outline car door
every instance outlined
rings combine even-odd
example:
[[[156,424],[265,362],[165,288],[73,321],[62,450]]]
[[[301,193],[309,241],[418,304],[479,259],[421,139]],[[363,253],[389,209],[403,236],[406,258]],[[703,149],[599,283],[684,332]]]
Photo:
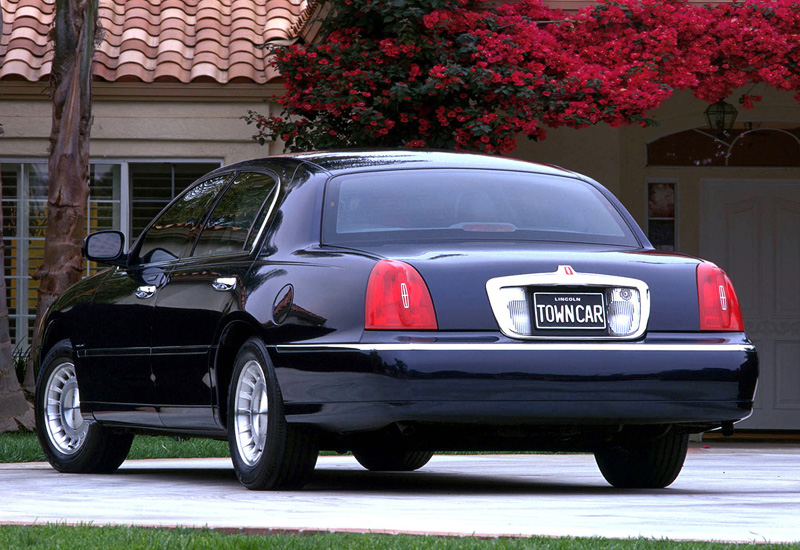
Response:
[[[160,422],[155,407],[155,393],[149,356],[153,303],[143,290],[159,286],[163,269],[129,269],[115,268],[106,278],[95,294],[84,329],[84,344],[77,349],[77,372],[84,406],[92,410],[99,421],[159,426]]]
[[[219,428],[219,420],[216,416],[218,400],[215,372],[213,368],[215,345],[222,320],[243,309],[246,292],[243,284],[252,263],[252,253],[277,196],[277,177],[268,173],[239,173],[222,194],[204,224],[191,254],[174,263],[170,270],[167,284],[159,292],[156,307],[153,343],[153,369],[161,420],[166,427],[199,430]],[[222,396],[228,388],[221,388]]]
[[[86,336],[84,348],[78,350],[79,363],[78,374],[82,396],[99,421],[160,427],[152,358],[154,315],[157,295],[166,286],[172,264],[191,251],[202,224],[218,193],[227,181],[228,176],[220,176],[194,185],[169,205],[147,229],[130,255],[129,267],[115,269],[98,288],[93,301],[91,319],[85,329]]]

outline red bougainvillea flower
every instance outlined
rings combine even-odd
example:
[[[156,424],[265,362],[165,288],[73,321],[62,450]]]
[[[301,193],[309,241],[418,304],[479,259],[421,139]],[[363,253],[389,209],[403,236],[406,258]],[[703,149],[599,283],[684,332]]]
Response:
[[[492,8],[465,0],[405,0],[401,3],[366,0],[331,0],[334,15],[326,20],[321,42],[276,48],[270,61],[284,77],[285,95],[274,99],[282,108],[281,116],[265,116],[251,111],[245,119],[256,127],[256,141],[282,140],[285,148],[292,151],[357,146],[389,146],[449,148],[504,154],[514,149],[518,135],[544,140],[546,127],[582,127],[603,122],[615,127],[627,124],[654,124],[649,114],[676,90],[688,90],[709,103],[725,98],[742,85],[760,83],[782,90],[800,91],[800,4],[794,0],[755,0],[712,6],[691,5],[684,0],[601,0],[573,14],[545,6],[541,0],[522,0]],[[761,96],[746,94],[739,100],[743,108],[752,108]]]

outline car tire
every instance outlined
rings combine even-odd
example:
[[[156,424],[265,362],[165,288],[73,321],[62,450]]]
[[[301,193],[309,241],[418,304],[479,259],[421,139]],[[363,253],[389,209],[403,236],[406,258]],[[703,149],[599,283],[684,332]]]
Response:
[[[133,434],[118,432],[84,418],[80,411],[80,397],[71,344],[68,340],[61,340],[49,351],[45,358],[37,380],[35,399],[36,432],[42,449],[47,459],[54,469],[66,473],[109,473],[115,471],[127,457],[133,438]]]
[[[353,450],[353,454],[357,461],[366,469],[372,471],[403,471],[405,472],[414,471],[426,465],[432,457],[434,453],[430,451],[401,451],[382,447],[377,448]]]
[[[665,488],[674,482],[682,469],[687,452],[689,436],[671,428],[659,437],[649,439],[644,436],[638,438],[630,437],[625,441],[615,446],[596,451],[595,458],[602,475],[613,486],[619,488]]]
[[[264,343],[259,338],[251,338],[243,344],[236,357],[229,390],[228,411],[228,439],[234,469],[239,480],[246,488],[254,490],[269,490],[298,489],[304,486],[310,478],[315,467],[318,451],[312,434],[299,427],[287,423],[284,414],[282,398],[273,367]]]

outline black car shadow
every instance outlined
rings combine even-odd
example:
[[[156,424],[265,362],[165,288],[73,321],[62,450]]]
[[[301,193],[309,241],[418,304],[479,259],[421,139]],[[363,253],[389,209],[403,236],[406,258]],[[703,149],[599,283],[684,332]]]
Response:
[[[376,472],[352,470],[327,470],[318,468],[304,491],[375,493],[397,495],[442,495],[465,496],[544,495],[594,495],[635,493],[636,494],[663,494],[665,490],[620,490],[606,484],[599,474],[597,480],[583,478],[574,482],[532,478],[508,477],[486,474],[444,473],[419,471],[413,472]],[[694,494],[693,491],[666,489],[671,494]]]
[[[313,493],[350,493],[392,495],[441,495],[464,496],[543,495],[598,495],[629,494],[690,495],[702,492],[681,489],[639,490],[617,489],[606,484],[598,474],[597,480],[582,478],[573,482],[483,474],[417,471],[413,472],[373,472],[365,470],[328,469],[318,466],[308,484],[299,491]],[[139,477],[157,476],[178,483],[213,485],[217,486],[231,484],[232,489],[239,484],[232,468],[166,468],[155,466],[118,470],[114,476]]]

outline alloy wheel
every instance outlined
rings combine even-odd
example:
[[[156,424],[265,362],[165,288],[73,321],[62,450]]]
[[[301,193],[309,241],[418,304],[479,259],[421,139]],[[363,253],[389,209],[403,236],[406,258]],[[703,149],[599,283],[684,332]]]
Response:
[[[45,418],[47,432],[50,440],[57,450],[66,455],[72,455],[78,452],[84,444],[89,427],[89,423],[84,420],[80,410],[80,397],[74,364],[70,362],[64,362],[57,366],[51,374],[46,385]]]
[[[267,437],[269,402],[265,378],[260,364],[255,360],[250,360],[243,367],[237,382],[235,404],[235,438],[240,457],[249,466],[253,466],[258,463],[264,451]]]

